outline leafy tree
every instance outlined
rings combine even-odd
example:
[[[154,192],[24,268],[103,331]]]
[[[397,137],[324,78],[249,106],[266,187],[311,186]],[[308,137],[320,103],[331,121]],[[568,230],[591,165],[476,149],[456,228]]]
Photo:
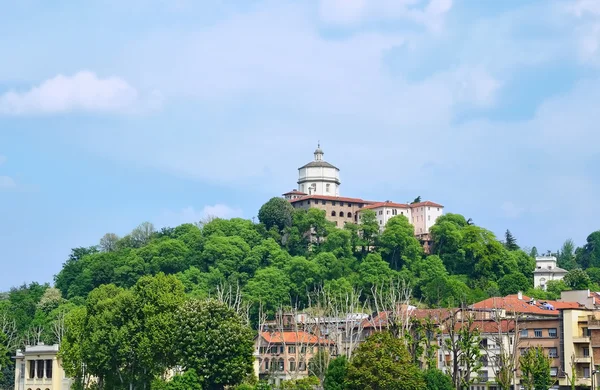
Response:
[[[586,244],[581,249],[577,251],[576,256],[576,261],[578,265],[585,269],[591,267],[600,267],[600,230],[592,233],[588,236],[586,240]]]
[[[403,214],[389,219],[382,234],[379,241],[381,250],[385,259],[389,262],[393,269],[399,270],[405,264],[410,264],[420,258],[423,252],[422,247],[414,235],[414,227]]]
[[[525,390],[548,390],[554,383],[550,373],[550,369],[551,359],[545,355],[542,347],[538,346],[528,348],[525,352],[519,359],[519,363],[521,371],[521,384]]]
[[[435,368],[431,368],[425,371],[424,378],[426,385],[426,390],[453,390],[454,388],[451,378],[440,370]]]
[[[119,238],[116,234],[112,233],[106,233],[100,240],[100,241],[98,246],[101,251],[106,252],[110,252],[114,251],[118,249],[118,245],[117,244],[119,240]]]
[[[315,389],[315,387],[319,385],[319,381],[315,376],[310,376],[305,378],[293,380],[286,380],[282,382],[279,388],[281,390],[311,390]]]
[[[55,287],[59,289],[64,297],[70,297],[69,290],[73,284],[75,284],[81,277],[83,270],[83,263],[80,261],[86,256],[98,252],[97,246],[87,247],[83,247],[73,248],[69,257],[63,265],[62,269],[55,277]]]
[[[500,290],[500,294],[505,295],[514,294],[520,291],[526,291],[534,286],[531,280],[520,273],[514,273],[512,274],[506,275],[499,280],[498,283]]]
[[[152,223],[148,222],[143,222],[133,230],[130,234],[131,242],[134,247],[138,248],[148,243],[152,236],[155,232],[155,229]]]
[[[253,305],[252,310],[256,311],[257,306],[261,306],[265,313],[270,316],[274,315],[277,309],[283,304],[289,304],[290,300],[290,287],[291,283],[284,271],[274,267],[267,267],[257,271],[254,277],[247,284],[243,290],[247,299]],[[259,313],[253,312],[254,317]]]
[[[366,253],[368,248],[375,245],[379,234],[379,230],[380,230],[375,211],[371,210],[365,210],[360,213],[360,219],[359,232],[361,239],[362,249],[363,253]]]
[[[592,283],[600,284],[600,267],[593,267],[585,270],[585,271],[588,275],[589,276]]]
[[[197,375],[194,369],[190,369],[179,375],[175,375],[171,380],[167,380],[158,379],[152,382],[151,390],[203,390],[203,378]]]
[[[37,308],[43,312],[48,313],[57,308],[63,301],[60,290],[56,289],[58,288],[48,287],[44,292],[37,304]]]
[[[216,390],[241,383],[248,374],[252,372],[253,364],[253,331],[233,309],[229,308],[226,304],[213,300],[189,300],[177,312],[176,316],[177,324],[177,335],[174,345],[179,357],[180,364],[186,369],[194,369],[198,375],[204,379],[203,389]]]
[[[324,390],[344,390],[345,381],[347,374],[349,364],[347,359],[345,355],[341,355],[336,358],[330,361],[325,375],[325,379],[323,384]]]
[[[547,298],[545,299],[550,299],[552,300],[560,298],[561,294],[562,291],[566,291],[572,289],[568,286],[567,286],[564,280],[552,280],[547,282],[546,288]]]
[[[517,245],[517,241],[516,239],[508,229],[507,229],[505,233],[505,239],[504,246],[505,246],[507,250],[512,251],[519,250],[519,246]]]
[[[563,281],[568,288],[575,290],[583,290],[589,288],[591,280],[587,273],[581,269],[577,268],[570,271],[564,276]]]
[[[258,218],[260,222],[264,224],[267,230],[272,228],[270,227],[275,227],[280,231],[292,225],[292,216],[294,212],[294,208],[287,200],[278,197],[274,197],[264,204],[261,207],[258,213]]]
[[[394,272],[390,267],[388,263],[383,260],[379,254],[374,253],[370,253],[360,264],[358,267],[358,279],[357,284],[360,283],[360,286],[364,292],[370,291],[373,286],[388,285],[394,276]]]
[[[577,265],[575,259],[575,245],[572,239],[567,239],[563,244],[559,252],[558,259],[558,267],[568,270],[575,269]]]
[[[7,345],[7,337],[1,330],[0,332],[0,368],[4,368],[8,366],[12,366],[11,362],[9,357],[11,352],[8,348]],[[3,372],[1,370],[0,372],[0,380],[2,380],[4,376]]]
[[[414,365],[403,341],[394,337],[388,332],[374,334],[366,339],[356,350],[348,368],[346,388],[350,390],[375,390],[379,389],[398,390],[419,390],[424,388],[425,384],[421,373],[418,368]]]

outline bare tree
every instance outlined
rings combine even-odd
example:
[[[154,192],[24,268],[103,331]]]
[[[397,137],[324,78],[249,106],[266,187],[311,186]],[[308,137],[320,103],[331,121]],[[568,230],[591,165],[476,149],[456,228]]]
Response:
[[[6,337],[6,346],[9,351],[13,351],[17,349],[20,344],[15,320],[9,317],[7,313],[5,312],[0,315],[0,330]]]
[[[116,250],[117,248],[117,242],[119,241],[119,237],[116,234],[112,233],[107,233],[100,239],[99,246],[100,250],[104,252],[111,252]]]
[[[36,326],[29,329],[25,332],[24,338],[23,340],[25,345],[36,345],[42,342],[43,338],[44,330],[42,326]]]
[[[234,288],[231,284],[222,283],[217,286],[216,291],[216,299],[221,302],[224,303],[238,314],[249,324],[250,322],[249,314],[251,305],[242,299],[242,290],[238,282]]]
[[[131,232],[130,236],[131,236],[132,241],[136,247],[140,247],[146,244],[150,239],[152,235],[155,231],[154,225],[149,222],[143,222]]]

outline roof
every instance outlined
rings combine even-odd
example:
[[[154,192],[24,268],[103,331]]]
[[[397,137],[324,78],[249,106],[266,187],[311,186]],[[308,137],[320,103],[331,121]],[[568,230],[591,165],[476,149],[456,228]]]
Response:
[[[410,206],[407,204],[396,203],[389,201],[385,201],[387,202],[380,202],[376,203],[363,207],[363,209],[374,209],[382,207],[383,207],[403,208],[408,209]]]
[[[424,202],[412,203],[409,205],[411,208],[424,206],[437,207],[444,207],[443,205],[429,201],[422,201]]]
[[[288,192],[287,192],[281,195],[308,195],[305,193],[297,190],[293,190]]]
[[[323,200],[327,200],[345,202],[361,203],[366,204],[371,204],[375,202],[362,199],[358,198],[340,197],[335,196],[317,195],[308,195],[303,197],[290,200],[291,203],[307,200],[314,199]]]
[[[534,270],[533,272],[534,274],[537,273],[564,273],[564,274],[568,273],[568,271],[564,269],[557,267],[550,269],[545,269],[543,268]]]
[[[515,294],[504,297],[493,297],[476,303],[472,305],[472,309],[502,309],[511,312],[526,314],[553,316],[558,316],[559,312],[558,309],[576,309],[580,307],[579,303],[575,302],[564,302],[544,300],[534,301],[529,297],[523,295],[521,299]],[[544,302],[554,307],[554,310],[548,309],[543,306]],[[535,304],[530,302],[530,301],[535,302]]]
[[[485,334],[496,333],[500,332],[503,333],[507,333],[515,330],[515,322],[511,320],[504,319],[499,321],[491,320],[485,320],[474,320],[471,325],[469,329],[473,330],[477,329],[480,333]],[[467,320],[463,321],[457,320],[454,326],[455,331],[457,331],[463,327]],[[448,330],[447,329],[443,330],[443,334],[448,334]]]
[[[312,167],[316,167],[333,168],[338,170],[340,169],[331,164],[325,161],[321,161],[323,160],[319,161],[312,161],[306,164],[299,168],[298,169],[308,168]]]
[[[294,344],[300,343],[311,344],[334,344],[333,341],[326,339],[304,331],[284,331],[282,332],[262,332],[261,335],[265,341],[271,344],[285,343]]]

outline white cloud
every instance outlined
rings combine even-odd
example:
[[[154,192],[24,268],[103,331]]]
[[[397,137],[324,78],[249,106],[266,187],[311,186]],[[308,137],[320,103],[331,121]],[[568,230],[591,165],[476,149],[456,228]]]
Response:
[[[0,96],[0,115],[56,114],[74,111],[87,112],[129,112],[140,108],[140,103],[147,103],[151,109],[160,103],[160,97],[154,92],[146,102],[142,101],[139,92],[124,80],[117,77],[99,78],[94,72],[82,71],[70,76],[58,75],[41,83],[40,85],[23,92],[15,91],[8,91]]]
[[[452,0],[380,0],[376,1],[364,0],[320,0],[319,13],[321,20],[327,23],[337,25],[356,25],[364,22],[380,20],[391,20],[402,19],[421,24],[432,30],[439,31],[442,27],[445,15],[449,12],[452,7]]]
[[[11,177],[7,176],[0,176],[0,189],[11,189],[16,187],[16,182]]]
[[[228,219],[236,217],[240,217],[243,215],[242,210],[238,208],[234,208],[224,204],[206,205],[200,211],[191,206],[189,206],[177,211],[167,210],[162,213],[157,219],[157,225],[161,227],[164,226],[169,226],[174,227],[186,223],[195,223],[207,218],[214,217]]]

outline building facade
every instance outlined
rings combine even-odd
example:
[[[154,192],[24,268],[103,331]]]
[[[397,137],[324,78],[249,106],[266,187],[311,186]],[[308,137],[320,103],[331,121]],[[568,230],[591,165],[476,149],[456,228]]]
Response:
[[[41,343],[35,346],[26,346],[24,350],[17,350],[15,358],[15,390],[69,390],[72,384],[72,380],[66,377],[59,358],[58,359],[59,344],[47,345]]]
[[[304,165],[298,169],[299,175],[297,183],[299,192],[309,195],[339,196],[339,188],[340,184],[339,169],[323,159],[324,153],[319,144],[314,153],[314,160]]]
[[[536,259],[536,268],[534,271],[534,287],[539,287],[546,291],[547,287],[547,282],[555,280],[562,280],[568,271],[556,266],[557,261],[556,257],[552,256],[537,256]]]

